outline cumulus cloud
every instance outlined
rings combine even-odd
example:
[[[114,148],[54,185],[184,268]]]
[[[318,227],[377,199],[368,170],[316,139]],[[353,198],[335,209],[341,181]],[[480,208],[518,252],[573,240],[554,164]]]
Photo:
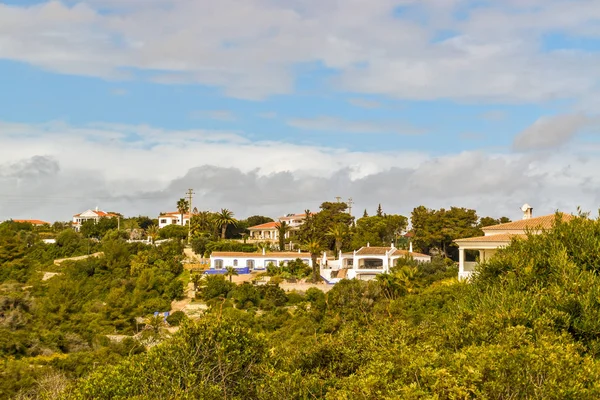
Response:
[[[545,150],[559,147],[567,143],[585,128],[590,126],[595,120],[583,114],[573,114],[571,115],[559,115],[548,117],[541,117],[535,123],[518,134],[515,138],[513,144],[513,148],[519,151],[536,150]]]
[[[551,31],[576,36],[598,36],[597,21],[600,13],[594,2],[583,0],[514,1],[492,2],[484,7],[470,7],[467,0],[440,1],[388,0],[329,2],[306,0],[279,2],[268,0],[237,0],[203,1],[154,0],[139,2],[92,0],[85,2],[52,2],[23,6],[0,4],[0,58],[22,61],[57,72],[115,79],[143,78],[163,83],[197,83],[219,87],[229,96],[253,99],[294,92],[299,66],[318,65],[335,73],[332,83],[347,92],[382,94],[398,98],[419,99],[450,98],[471,101],[529,102],[590,95],[600,79],[599,54],[586,50],[543,50],[544,33]],[[440,32],[452,31],[455,35],[438,41]],[[419,23],[425,16],[427,25]]]
[[[533,204],[538,213],[551,213],[557,208],[572,212],[579,206],[594,211],[600,199],[600,159],[596,153],[551,155],[547,153],[503,154],[471,152],[442,156],[404,151],[372,152],[351,151],[341,148],[323,148],[278,142],[251,142],[241,136],[224,132],[218,142],[211,139],[218,132],[172,131],[157,128],[107,124],[76,126],[55,122],[46,124],[0,124],[0,160],[0,218],[36,218],[52,220],[68,220],[74,214],[96,206],[128,215],[155,215],[172,209],[188,188],[194,188],[196,195],[194,202],[200,209],[218,210],[222,207],[230,208],[241,218],[255,214],[275,216],[286,213],[318,208],[321,202],[340,196],[354,198],[356,215],[367,207],[371,213],[380,202],[386,211],[408,214],[416,206],[441,207],[462,206],[475,208],[483,215],[519,217],[519,208],[524,201]],[[153,139],[155,146],[143,146],[130,137],[131,131]]]

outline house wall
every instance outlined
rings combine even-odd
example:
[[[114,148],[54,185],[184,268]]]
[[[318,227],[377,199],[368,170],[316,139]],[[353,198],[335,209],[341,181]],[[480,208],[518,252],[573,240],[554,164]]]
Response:
[[[308,265],[312,267],[312,260],[308,257],[278,257],[274,255],[265,255],[248,253],[248,256],[223,257],[223,256],[216,257],[210,256],[210,269],[213,270],[220,269],[217,267],[217,261],[222,260],[222,266],[220,270],[230,266],[236,268],[244,268],[248,267],[247,260],[254,260],[254,267],[250,269],[259,270],[265,270],[271,261],[277,267],[281,261],[287,262],[295,260],[299,258]]]

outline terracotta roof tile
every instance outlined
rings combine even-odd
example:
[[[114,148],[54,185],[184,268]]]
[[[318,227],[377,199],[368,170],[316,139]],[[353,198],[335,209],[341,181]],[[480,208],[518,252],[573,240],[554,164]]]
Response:
[[[425,254],[414,252],[412,252],[412,253],[406,250],[396,249],[396,251],[391,255],[394,256],[405,256],[407,255],[419,257],[430,257],[430,256]]]
[[[26,223],[30,223],[33,225],[43,225],[48,224],[50,223],[40,220],[34,220],[17,219],[12,221],[15,221],[13,222]]]
[[[389,247],[362,247],[355,253],[358,255],[385,255],[387,251],[388,251],[392,248]]]
[[[527,235],[523,234],[514,234],[506,233],[504,234],[499,234],[484,236],[460,239],[455,240],[456,243],[473,242],[510,242],[514,238],[526,238]]]
[[[276,225],[279,223],[274,221],[272,222],[270,222],[258,225],[251,227],[247,228],[250,230],[267,229],[276,229]]]
[[[556,217],[556,213],[548,215],[521,220],[511,222],[482,228],[483,232],[498,230],[515,230],[538,229],[550,229],[553,227]],[[559,213],[559,214],[565,223],[575,217],[569,214]]]

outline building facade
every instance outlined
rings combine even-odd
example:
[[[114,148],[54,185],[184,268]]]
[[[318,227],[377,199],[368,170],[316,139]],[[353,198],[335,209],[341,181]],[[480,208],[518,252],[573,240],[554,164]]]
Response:
[[[293,242],[300,227],[304,222],[306,218],[306,214],[289,214],[283,217],[279,217],[277,221],[270,222],[247,228],[249,229],[249,236],[247,241],[251,243],[264,242],[270,243],[272,245],[277,245],[279,242],[279,232],[278,227],[280,223],[285,222],[289,227],[288,233],[286,231],[285,238],[289,249],[293,248]]]
[[[482,228],[484,236],[460,239],[455,241],[459,248],[459,269],[458,278],[462,280],[470,278],[476,270],[477,265],[487,261],[496,253],[498,249],[508,246],[512,240],[526,238],[528,234],[538,234],[553,227],[557,219],[566,222],[574,217],[572,215],[561,213],[552,214],[538,217],[533,217],[533,208],[526,204],[522,207],[523,215],[523,219],[516,221]]]
[[[95,210],[91,210],[91,209],[73,216],[72,226],[73,226],[75,230],[79,231],[83,223],[87,221],[92,220],[97,223],[101,218],[119,218],[120,216],[119,214],[107,212],[100,210],[96,206]]]
[[[301,259],[303,262],[312,267],[312,263],[310,253],[296,252],[268,252],[264,250],[260,253],[228,252],[213,252],[210,257],[210,268],[208,273],[217,273],[224,270],[228,267],[233,267],[240,273],[249,273],[255,270],[265,270],[271,264],[278,267],[281,263],[285,264],[296,259]]]
[[[190,219],[190,214],[186,213],[183,214],[183,224],[181,218],[181,213],[177,212],[169,212],[167,213],[161,213],[158,218],[158,223],[159,229],[163,228],[170,225],[181,225],[188,226]]]
[[[417,261],[424,262],[431,262],[431,256],[424,254],[413,252],[411,243],[411,248],[407,250],[398,249],[393,246],[387,247],[376,247],[366,246],[354,251],[350,253],[340,253],[337,260],[329,260],[324,253],[321,262],[321,274],[324,279],[330,283],[334,283],[342,279],[354,279],[367,280],[374,279],[376,275],[384,273],[389,273],[391,268],[396,265],[396,261],[400,258],[409,257]]]

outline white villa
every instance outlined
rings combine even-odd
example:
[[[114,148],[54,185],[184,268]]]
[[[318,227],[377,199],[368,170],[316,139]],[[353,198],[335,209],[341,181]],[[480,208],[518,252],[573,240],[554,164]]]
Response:
[[[92,220],[98,222],[102,218],[108,218],[121,217],[117,214],[107,212],[99,210],[97,206],[94,210],[88,210],[79,214],[74,214],[72,224],[76,231],[80,230],[81,226],[85,221]]]
[[[285,236],[286,239],[293,239],[296,233],[296,232],[303,223],[306,218],[306,214],[289,214],[278,218],[278,221],[271,222],[247,228],[250,232],[249,237],[247,241],[251,243],[262,242],[268,242],[273,244],[277,244],[279,240],[279,233],[277,229],[278,223],[285,222],[289,225],[290,229]]]
[[[270,263],[278,267],[282,261],[285,264],[296,259],[300,259],[309,266],[312,266],[310,253],[294,252],[268,252],[263,249],[262,253],[226,252],[212,252],[210,259],[210,268],[209,273],[215,273],[223,270],[227,267],[233,267],[237,269],[242,273],[248,273],[254,270],[265,270]]]
[[[513,238],[525,238],[527,233],[538,234],[545,230],[552,228],[556,218],[556,214],[552,214],[533,218],[533,208],[526,203],[522,208],[524,214],[522,220],[486,227],[482,228],[484,236],[454,240],[459,247],[459,268],[458,279],[469,279],[473,273],[478,262],[484,262],[494,255],[498,249],[508,246]],[[478,252],[478,261],[467,261],[467,252]],[[572,218],[572,215],[560,213],[559,215],[565,222]]]
[[[159,229],[163,228],[166,226],[174,224],[176,225],[185,225],[185,226],[189,223],[190,219],[190,213],[183,213],[183,224],[181,222],[181,212],[169,212],[167,213],[161,213],[158,218],[159,225]]]
[[[406,257],[411,257],[417,261],[426,262],[431,262],[431,256],[419,253],[413,252],[411,242],[409,250],[404,250],[398,249],[393,246],[389,247],[372,247],[368,245],[357,250],[351,253],[340,253],[337,260],[328,260],[324,253],[321,262],[321,274],[324,279],[330,283],[334,283],[344,278],[366,280],[374,279],[376,275],[389,272],[399,258]]]

